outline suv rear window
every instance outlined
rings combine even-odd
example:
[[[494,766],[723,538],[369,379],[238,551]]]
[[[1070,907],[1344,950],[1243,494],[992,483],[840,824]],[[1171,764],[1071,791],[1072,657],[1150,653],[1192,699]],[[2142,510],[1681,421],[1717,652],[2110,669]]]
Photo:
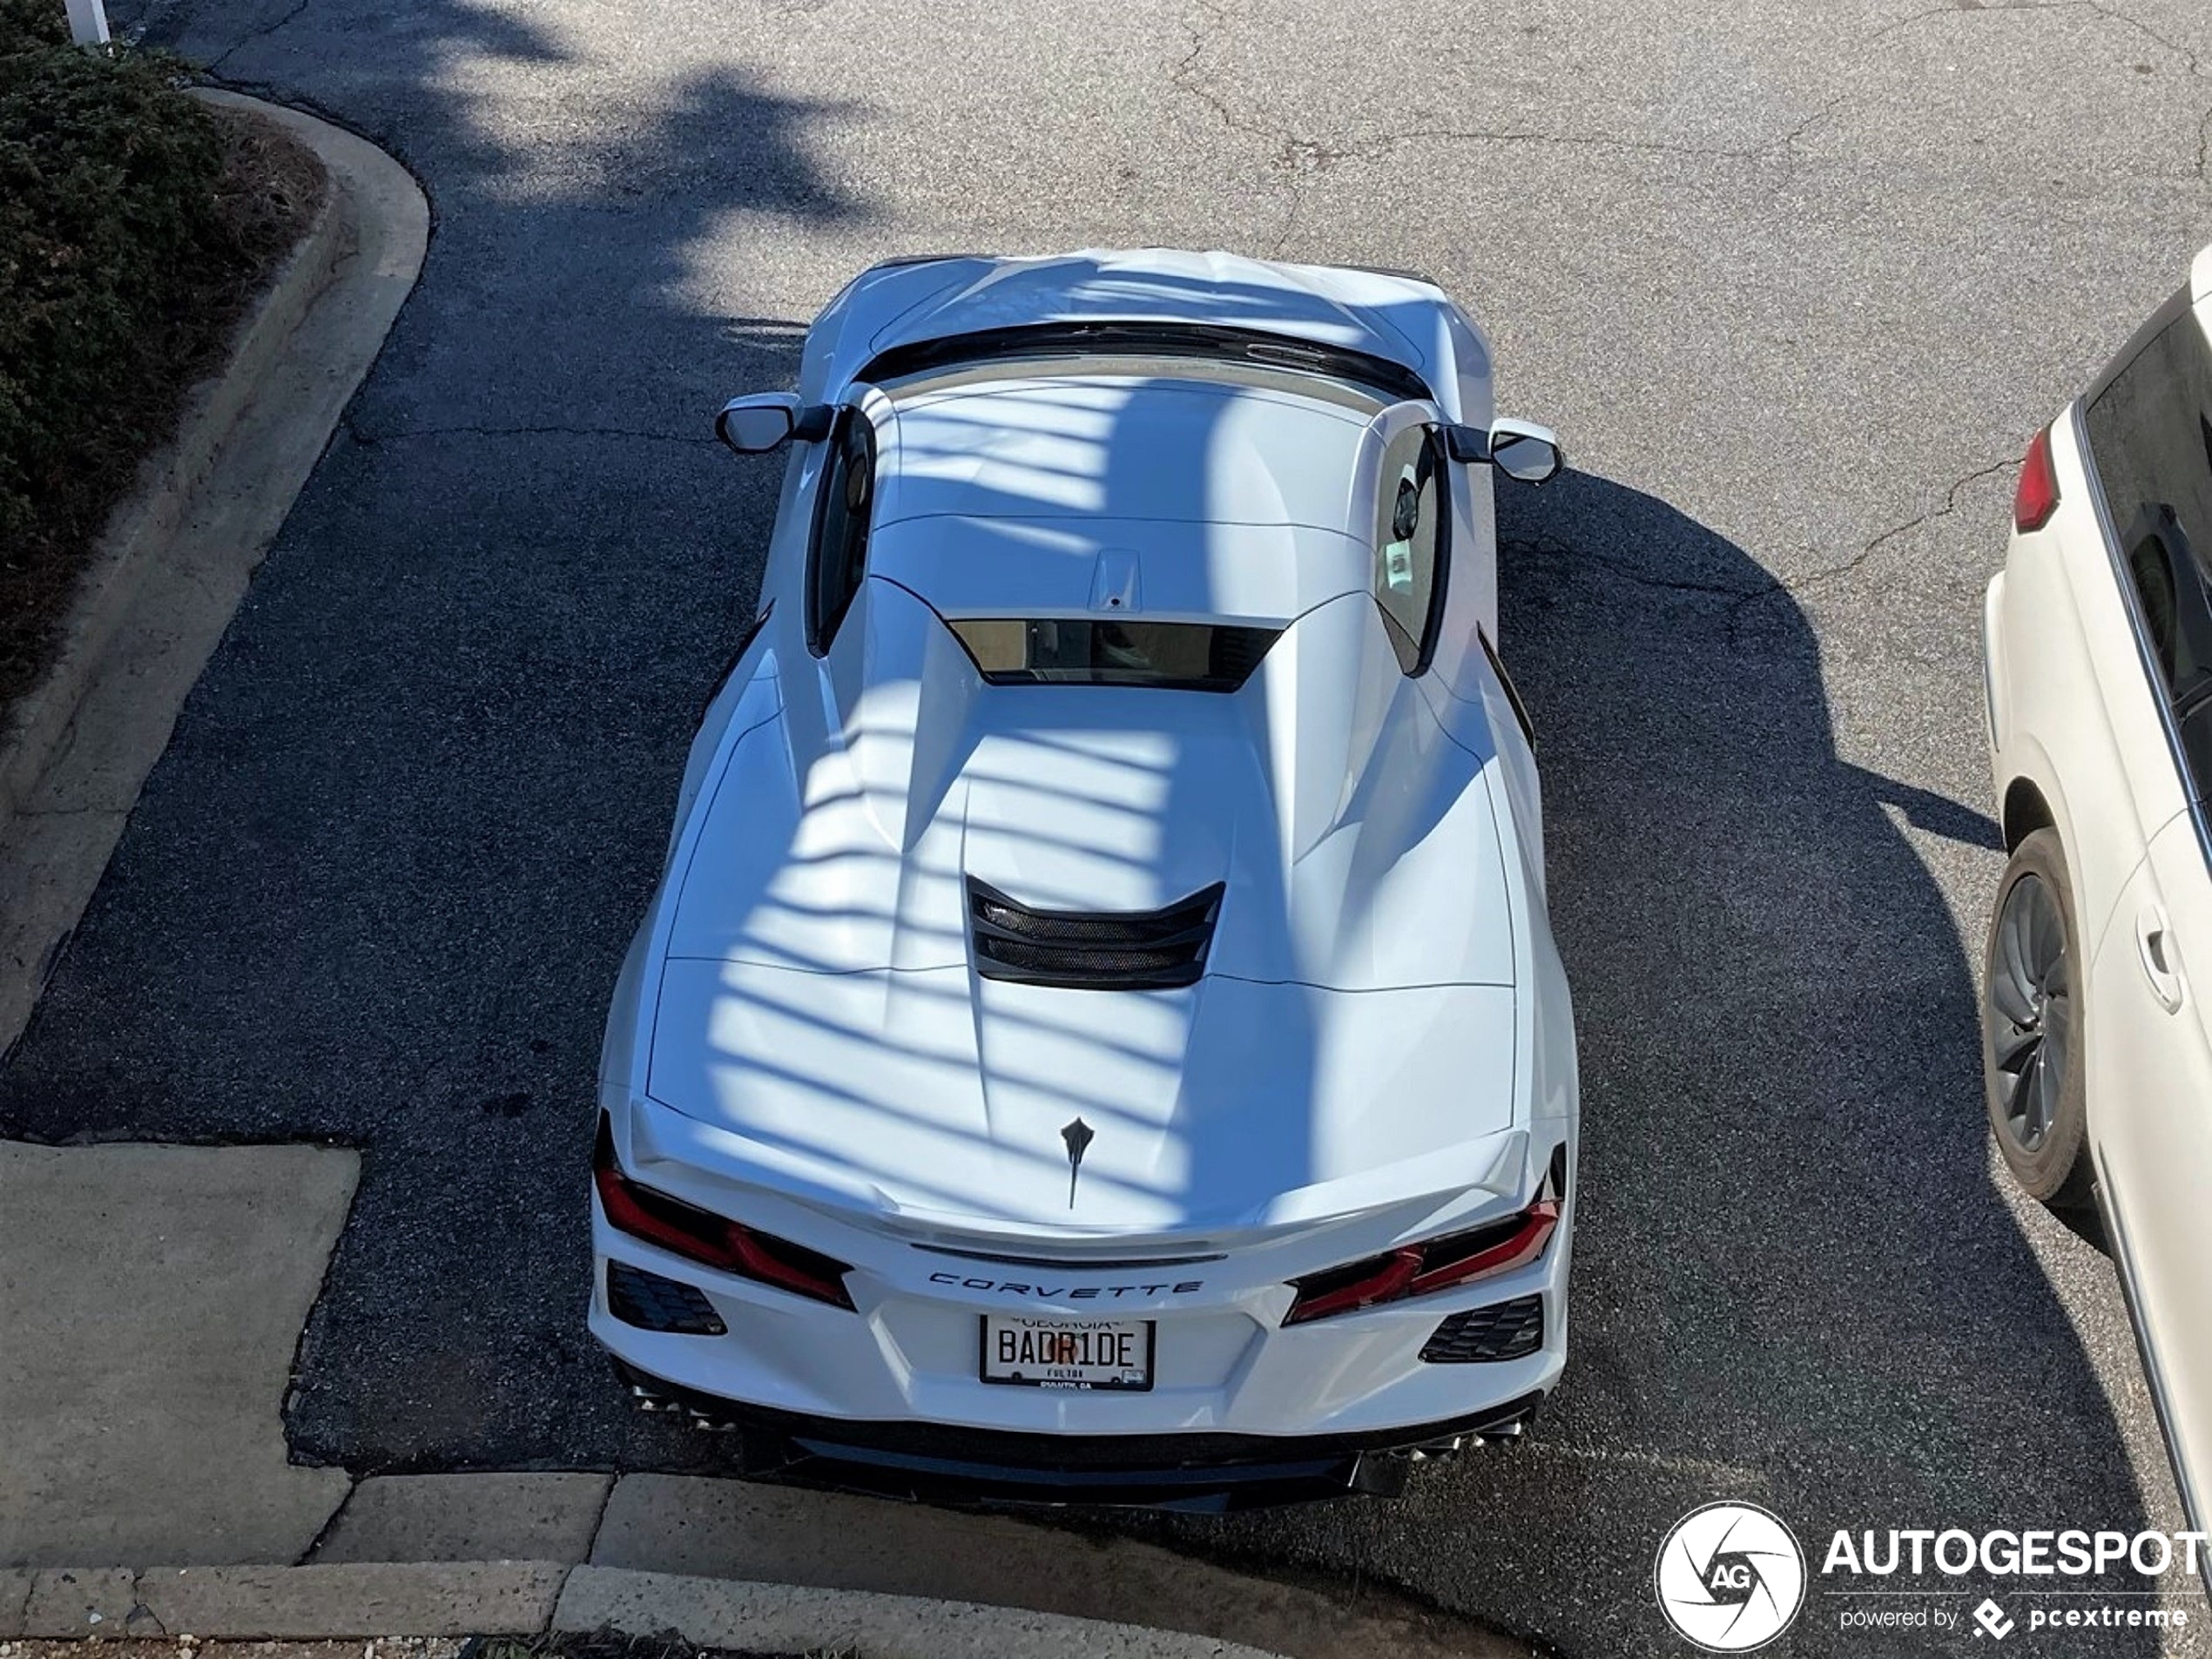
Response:
[[[2090,395],[2084,414],[2090,449],[2145,628],[2171,697],[2179,703],[2212,688],[2212,603],[2206,588],[2212,577],[2212,347],[2184,295],[2169,303],[2124,352]]]
[[[966,618],[948,623],[986,681],[991,684],[1095,684],[1222,691],[1238,690],[1279,633],[1276,629],[1237,624],[1129,620],[1025,618]]]
[[[2212,346],[2184,291],[2175,295],[2137,333],[2090,394],[2083,413],[2089,448],[2133,593],[2141,632],[2171,711],[2188,786],[2200,799],[2212,792]]]

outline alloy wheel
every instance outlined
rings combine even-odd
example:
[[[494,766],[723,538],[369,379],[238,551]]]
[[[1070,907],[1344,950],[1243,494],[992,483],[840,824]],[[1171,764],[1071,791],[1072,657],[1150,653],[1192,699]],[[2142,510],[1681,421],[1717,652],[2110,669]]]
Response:
[[[2014,883],[2005,897],[1985,993],[2005,1130],[2020,1150],[2031,1154],[2040,1149],[2055,1120],[2072,1046],[2072,1000],[2065,927],[2054,893],[2039,875],[2029,872]]]

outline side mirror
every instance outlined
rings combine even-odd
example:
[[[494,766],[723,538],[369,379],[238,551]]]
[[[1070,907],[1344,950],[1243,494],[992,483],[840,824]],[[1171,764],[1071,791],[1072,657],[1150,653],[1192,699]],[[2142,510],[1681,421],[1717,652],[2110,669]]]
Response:
[[[794,437],[810,441],[827,435],[830,411],[822,408],[805,408],[796,395],[788,393],[762,393],[732,398],[716,418],[716,435],[735,452],[745,455],[770,453]]]
[[[1553,431],[1541,425],[1507,419],[1494,420],[1490,435],[1490,455],[1492,463],[1508,476],[1525,483],[1541,484],[1555,475],[1564,465],[1564,455]]]
[[[1457,424],[1446,428],[1447,454],[1455,462],[1491,464],[1518,482],[1539,485],[1554,476],[1564,465],[1564,454],[1552,429],[1529,422],[1500,417],[1488,431]]]

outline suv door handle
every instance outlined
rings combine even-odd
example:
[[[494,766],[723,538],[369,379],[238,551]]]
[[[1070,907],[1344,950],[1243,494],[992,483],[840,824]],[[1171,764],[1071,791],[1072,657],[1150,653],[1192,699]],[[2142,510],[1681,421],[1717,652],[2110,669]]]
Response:
[[[2178,1011],[2185,994],[2179,972],[2173,965],[2174,941],[2163,911],[2155,905],[2147,905],[2139,911],[2136,920],[2136,939],[2139,960],[2158,1002],[2169,1013]]]

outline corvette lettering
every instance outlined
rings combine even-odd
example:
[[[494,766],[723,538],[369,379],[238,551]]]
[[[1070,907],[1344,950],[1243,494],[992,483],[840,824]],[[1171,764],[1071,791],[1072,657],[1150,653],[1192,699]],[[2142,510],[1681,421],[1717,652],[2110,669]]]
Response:
[[[1125,1296],[1188,1295],[1202,1290],[1203,1280],[1142,1285],[1062,1286],[996,1281],[982,1278],[964,1278],[954,1273],[938,1271],[929,1275],[930,1283],[966,1289],[1054,1299],[1119,1298]]]

